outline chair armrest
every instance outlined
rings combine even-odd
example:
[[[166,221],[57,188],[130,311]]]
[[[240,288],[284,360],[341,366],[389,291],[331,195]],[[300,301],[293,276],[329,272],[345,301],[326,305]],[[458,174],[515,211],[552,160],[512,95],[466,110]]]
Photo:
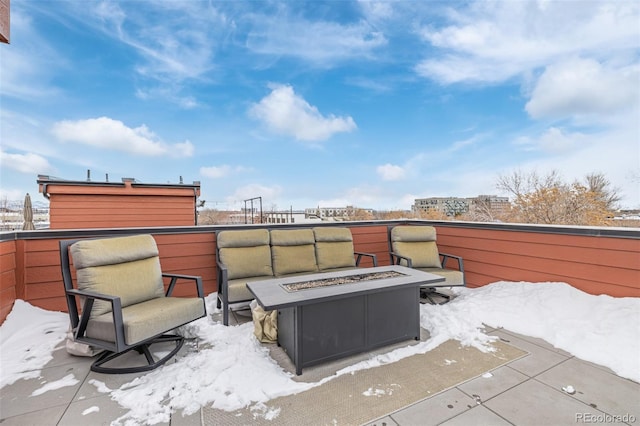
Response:
[[[357,255],[356,264],[356,266],[359,266],[361,259],[363,256],[372,258],[373,266],[376,267],[378,266],[377,261],[377,256],[374,254],[362,252],[354,252],[354,255]]]
[[[404,256],[394,252],[390,252],[390,256],[392,261],[391,263],[394,265],[400,265],[400,260],[404,260],[407,262],[407,266],[412,269],[412,259],[406,256]]]
[[[202,280],[200,276],[187,275],[181,274],[163,273],[162,276],[164,277],[171,278],[171,280],[168,288],[166,294],[167,297],[171,296],[176,283],[179,279],[192,280],[195,282],[198,297],[203,298],[204,296]]]
[[[74,332],[74,338],[85,338],[85,331],[90,318],[90,314],[95,300],[101,300],[110,302],[112,310],[113,322],[115,329],[116,342],[115,347],[119,348],[125,345],[123,331],[123,321],[121,300],[119,296],[115,296],[85,291],[77,289],[67,289],[65,294],[83,297],[85,298],[78,326]]]
[[[451,259],[456,260],[458,264],[458,268],[460,272],[464,272],[463,261],[462,257],[454,255],[442,253],[439,254],[442,258],[442,266],[444,269],[446,264],[449,259]]]
[[[65,290],[66,294],[70,294],[76,296],[84,297],[88,299],[93,300],[97,299],[111,302],[121,299],[117,296],[115,296],[98,293],[80,290],[78,289],[68,289],[70,290]]]

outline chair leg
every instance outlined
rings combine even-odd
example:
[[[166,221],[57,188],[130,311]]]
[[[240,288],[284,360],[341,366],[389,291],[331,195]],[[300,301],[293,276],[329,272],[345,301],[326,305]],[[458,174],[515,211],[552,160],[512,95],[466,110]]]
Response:
[[[182,347],[185,339],[181,336],[166,334],[157,337],[150,341],[119,353],[105,351],[91,366],[91,371],[107,374],[122,374],[143,372],[150,371],[164,364],[178,352]],[[107,367],[102,365],[117,358],[132,350],[134,350],[139,353],[145,355],[147,365],[128,367]],[[153,357],[149,349],[153,343],[175,342],[176,347],[163,357],[156,361]]]
[[[429,303],[434,305],[439,304],[444,304],[450,301],[451,297],[450,295],[445,294],[437,292],[435,288],[420,288],[420,295],[421,299],[426,299]],[[436,295],[440,297],[446,299],[441,302],[436,302],[432,295]],[[426,303],[425,301],[420,303]]]

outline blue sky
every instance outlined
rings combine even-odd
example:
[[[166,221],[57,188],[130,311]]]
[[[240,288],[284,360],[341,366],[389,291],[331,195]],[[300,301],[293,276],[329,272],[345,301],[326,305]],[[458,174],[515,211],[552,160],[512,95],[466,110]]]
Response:
[[[245,199],[262,196],[265,210],[349,205],[378,209],[409,209],[415,198],[438,196],[472,197],[481,194],[498,194],[497,177],[519,171],[543,174],[556,169],[566,181],[581,180],[588,173],[601,172],[621,191],[623,207],[640,209],[640,3],[636,1],[503,1],[489,2],[387,1],[383,2],[321,1],[43,1],[29,0],[11,2],[11,45],[0,45],[1,165],[0,198],[21,200],[26,192],[41,201],[36,182],[38,174],[82,181],[90,168],[93,180],[132,178],[147,183],[201,182],[201,197],[211,209],[241,208]]]

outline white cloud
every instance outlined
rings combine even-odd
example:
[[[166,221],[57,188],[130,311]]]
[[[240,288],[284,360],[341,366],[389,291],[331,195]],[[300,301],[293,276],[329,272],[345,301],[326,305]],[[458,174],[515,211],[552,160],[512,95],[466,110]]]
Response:
[[[530,101],[526,105],[525,110],[534,118],[542,118],[546,117],[559,118],[571,117],[575,115],[594,114],[612,115],[638,104],[638,81],[640,81],[640,66],[625,67],[618,69],[607,67],[592,59],[575,58],[548,66],[538,80],[532,92]]]
[[[404,178],[406,174],[406,172],[404,168],[400,166],[394,165],[388,163],[377,167],[376,171],[381,178],[386,181],[391,181],[400,180]]]
[[[223,165],[219,166],[200,167],[200,175],[210,178],[217,179],[230,176],[238,173],[248,171],[247,167]]]
[[[106,117],[74,121],[68,120],[55,123],[52,129],[53,134],[61,141],[79,143],[101,148],[120,151],[146,156],[161,156],[188,157],[193,155],[194,148],[191,142],[187,141],[170,145],[158,140],[157,136],[144,125],[134,128],[127,127],[123,122]]]
[[[23,173],[34,174],[38,174],[47,173],[53,170],[53,167],[51,166],[46,158],[34,153],[16,154],[9,153],[4,151],[0,151],[0,163],[2,167]]]
[[[446,84],[458,82],[500,82],[555,62],[562,58],[577,56],[591,56],[610,57],[637,49],[638,23],[640,16],[640,6],[633,2],[601,2],[591,1],[569,2],[500,1],[496,2],[473,2],[467,10],[450,11],[451,25],[438,29],[424,27],[421,32],[422,37],[436,48],[442,50],[442,56],[433,55],[419,63],[415,68],[418,74]]]
[[[253,26],[247,37],[246,47],[253,52],[266,55],[295,57],[319,66],[330,66],[337,62],[371,57],[373,50],[388,43],[382,33],[376,31],[364,21],[348,25],[342,25],[334,22],[312,21],[288,15],[286,11],[281,9],[280,17],[260,15],[254,15]]]
[[[276,133],[292,136],[298,140],[305,141],[321,141],[330,138],[334,133],[349,132],[358,128],[351,116],[343,117],[337,117],[333,115],[323,116],[316,107],[311,105],[301,97],[296,94],[290,85],[274,85],[271,93],[250,108],[249,115],[261,121],[270,129]]]
[[[165,82],[177,82],[187,79],[199,78],[213,68],[213,57],[215,42],[218,38],[215,34],[226,30],[228,23],[225,17],[210,5],[200,5],[194,2],[164,2],[146,3],[144,9],[129,7],[126,3],[118,4],[103,2],[98,4],[88,17],[94,26],[110,36],[114,36],[140,54],[144,60],[135,69],[140,75]],[[155,20],[149,20],[149,13],[165,17]]]
[[[574,132],[559,128],[551,128],[539,134],[525,137],[519,140],[526,140],[527,146],[553,154],[543,158],[536,156],[526,161],[520,161],[509,166],[526,172],[536,170],[542,174],[559,169],[566,181],[581,180],[588,174],[594,172],[603,173],[614,187],[619,188],[622,197],[621,204],[623,208],[640,208],[640,162],[640,145],[638,141],[637,120],[633,121],[632,114],[625,115],[626,125],[608,129],[593,134]]]

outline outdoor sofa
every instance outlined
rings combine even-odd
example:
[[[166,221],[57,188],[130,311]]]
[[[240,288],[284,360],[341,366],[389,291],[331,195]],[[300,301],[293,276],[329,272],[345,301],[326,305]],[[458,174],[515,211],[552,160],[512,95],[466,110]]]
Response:
[[[316,227],[310,228],[282,230],[278,229],[224,230],[216,232],[216,251],[218,294],[217,306],[223,310],[223,324],[228,326],[230,305],[247,304],[255,298],[245,285],[249,282],[289,276],[358,268],[363,256],[372,258],[373,266],[377,266],[377,259],[375,254],[354,251],[353,238],[349,228],[341,227]]]

